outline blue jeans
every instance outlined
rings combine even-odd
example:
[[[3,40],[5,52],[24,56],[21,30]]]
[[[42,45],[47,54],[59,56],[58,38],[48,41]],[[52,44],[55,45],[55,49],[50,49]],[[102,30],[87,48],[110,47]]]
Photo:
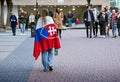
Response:
[[[72,26],[72,18],[68,18],[68,23],[71,28]]]
[[[42,54],[42,63],[44,67],[44,70],[48,70],[49,66],[53,66],[53,56],[54,52],[53,49],[48,49],[50,50],[43,51]]]
[[[117,34],[116,33],[115,21],[111,21],[111,24],[113,36]]]
[[[26,25],[25,23],[20,23],[20,30],[22,34],[24,34]]]

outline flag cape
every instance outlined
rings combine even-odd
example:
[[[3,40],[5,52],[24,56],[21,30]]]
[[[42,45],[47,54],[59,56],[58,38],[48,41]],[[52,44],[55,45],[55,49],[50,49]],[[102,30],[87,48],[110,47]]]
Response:
[[[60,47],[60,43],[57,32],[56,25],[54,24],[50,24],[46,25],[45,27],[43,27],[36,29],[36,31],[34,45],[33,55],[35,58],[37,60],[41,52],[45,51],[46,50],[50,50],[48,49],[54,48],[59,49]]]

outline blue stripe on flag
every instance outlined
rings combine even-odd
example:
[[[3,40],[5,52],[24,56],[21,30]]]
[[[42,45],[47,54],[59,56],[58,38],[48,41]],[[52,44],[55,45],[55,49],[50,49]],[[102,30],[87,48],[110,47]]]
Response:
[[[48,30],[45,30],[47,29],[43,27],[36,30],[35,38],[35,41],[39,41],[40,40],[48,37]]]

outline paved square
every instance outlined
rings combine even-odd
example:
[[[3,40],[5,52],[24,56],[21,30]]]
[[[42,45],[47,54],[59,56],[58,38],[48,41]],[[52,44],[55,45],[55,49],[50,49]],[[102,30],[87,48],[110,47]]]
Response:
[[[28,34],[24,36],[21,40],[21,36],[15,36],[17,37],[9,36],[9,39],[4,37],[8,37],[8,35],[3,36],[5,35],[4,34],[0,35],[0,42],[4,44],[0,44],[0,50],[1,48],[0,54],[2,58],[0,58],[0,82],[120,82],[120,37],[114,38],[110,37],[104,38],[99,37],[90,39],[86,38],[85,31],[86,30],[78,30],[80,29],[74,30],[65,30],[62,32],[62,36],[61,43],[62,47],[59,51],[59,55],[58,56],[54,56],[54,71],[52,72],[43,72],[43,69],[41,61],[41,55],[37,61],[35,61],[32,55],[33,46],[34,40],[33,38],[30,38],[30,31],[28,31]],[[11,48],[12,49],[7,49],[7,48]],[[11,42],[10,43],[10,44],[7,43]],[[15,46],[14,44],[15,41]]]

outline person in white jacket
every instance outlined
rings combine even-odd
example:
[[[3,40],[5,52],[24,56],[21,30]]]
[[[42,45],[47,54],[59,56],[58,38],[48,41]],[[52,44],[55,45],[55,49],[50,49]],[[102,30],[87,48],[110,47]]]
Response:
[[[32,25],[35,25],[35,16],[32,12],[30,16],[29,15],[29,20],[30,27],[31,29]]]
[[[94,37],[97,37],[98,31],[98,18],[99,12],[96,8],[95,6],[93,9],[93,12],[95,20],[95,24],[93,26],[93,31]]]

